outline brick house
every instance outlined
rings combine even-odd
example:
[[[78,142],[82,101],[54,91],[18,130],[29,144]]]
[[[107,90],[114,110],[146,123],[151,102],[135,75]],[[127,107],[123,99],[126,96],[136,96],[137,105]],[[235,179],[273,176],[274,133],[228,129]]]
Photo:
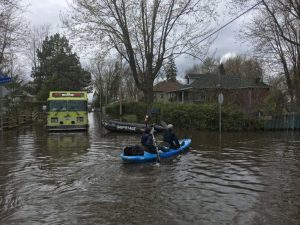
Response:
[[[232,103],[238,105],[243,111],[250,112],[256,109],[259,105],[263,104],[264,100],[268,95],[270,90],[270,86],[264,83],[261,78],[245,78],[240,76],[234,75],[225,75],[209,74],[189,73],[185,75],[186,82],[185,86],[181,84],[176,90],[170,90],[168,93],[169,96],[172,96],[171,100],[184,103],[198,103],[198,104],[210,102],[217,102],[217,97],[220,92],[221,91],[224,96],[224,103]]]
[[[177,91],[181,89],[181,88],[185,86],[183,85],[176,80],[174,79],[168,79],[170,80],[165,80],[156,84],[153,88],[154,96],[154,100],[157,102],[169,102],[176,101],[177,99],[177,95],[178,95]]]

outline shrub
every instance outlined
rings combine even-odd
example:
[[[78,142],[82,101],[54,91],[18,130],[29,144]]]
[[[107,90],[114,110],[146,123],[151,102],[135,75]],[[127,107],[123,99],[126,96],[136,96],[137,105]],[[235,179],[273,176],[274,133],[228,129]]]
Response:
[[[189,129],[204,130],[219,130],[219,108],[218,104],[200,104],[202,105],[195,104],[163,103],[154,103],[152,108],[159,109],[161,113],[155,122],[164,121],[174,124],[176,127]],[[251,118],[240,111],[236,106],[230,105],[222,105],[222,129],[228,131],[248,130],[255,129],[261,129],[262,125],[261,121]],[[127,102],[123,104],[123,117],[126,121],[139,122],[143,122],[145,116],[147,112],[147,105],[142,102]],[[119,103],[114,105],[110,105],[106,107],[106,112],[112,117],[119,118]]]

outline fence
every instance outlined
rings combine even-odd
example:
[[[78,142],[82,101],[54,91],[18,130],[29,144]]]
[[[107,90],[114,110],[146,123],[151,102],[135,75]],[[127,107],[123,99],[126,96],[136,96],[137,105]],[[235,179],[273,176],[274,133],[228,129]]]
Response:
[[[283,115],[269,116],[264,118],[264,129],[267,130],[300,130],[300,115],[298,114],[287,114]]]
[[[31,113],[19,115],[17,118],[13,118],[12,116],[6,116],[0,117],[0,130],[11,129],[20,126],[20,125],[32,123],[32,122],[37,120],[39,115],[39,113],[38,112],[35,112]]]

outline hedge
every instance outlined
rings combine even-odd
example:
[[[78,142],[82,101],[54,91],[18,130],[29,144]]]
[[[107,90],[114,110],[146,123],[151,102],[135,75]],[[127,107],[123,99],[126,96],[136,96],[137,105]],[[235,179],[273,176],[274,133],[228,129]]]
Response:
[[[157,123],[163,121],[174,124],[176,127],[181,128],[201,130],[219,130],[219,108],[218,104],[195,104],[163,103],[153,103],[152,109],[156,109],[160,111],[159,115],[153,117],[152,121]],[[250,117],[242,112],[235,105],[222,105],[222,129],[228,131],[250,130],[263,129],[263,123],[256,119]],[[149,109],[145,103],[141,102],[126,102],[122,104],[123,119],[131,118],[131,122],[138,122],[142,123],[146,114]],[[119,118],[119,104],[113,104],[106,107],[106,113],[113,118]],[[132,121],[133,117],[136,121]]]

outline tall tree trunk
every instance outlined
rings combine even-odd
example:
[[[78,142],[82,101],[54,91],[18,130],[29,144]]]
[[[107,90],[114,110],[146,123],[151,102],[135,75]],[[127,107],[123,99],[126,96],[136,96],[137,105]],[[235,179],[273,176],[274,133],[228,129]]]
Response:
[[[279,47],[280,52],[279,56],[282,64],[285,77],[287,86],[287,90],[291,100],[291,103],[294,103],[295,97],[294,88],[294,84],[291,77],[291,73],[288,67],[288,65],[287,61],[285,57],[285,55],[280,45]]]
[[[154,95],[153,90],[146,90],[148,91],[143,91],[144,97],[144,102],[148,104],[152,104],[154,99]]]
[[[154,99],[153,86],[153,81],[154,83],[153,79],[152,79],[148,77],[148,79],[144,82],[142,92],[143,90],[144,98],[144,102],[148,104],[152,104]]]
[[[298,54],[296,66],[296,70],[294,76],[294,82],[295,92],[296,102],[297,106],[300,106],[300,51],[299,51],[300,49],[298,48]]]

